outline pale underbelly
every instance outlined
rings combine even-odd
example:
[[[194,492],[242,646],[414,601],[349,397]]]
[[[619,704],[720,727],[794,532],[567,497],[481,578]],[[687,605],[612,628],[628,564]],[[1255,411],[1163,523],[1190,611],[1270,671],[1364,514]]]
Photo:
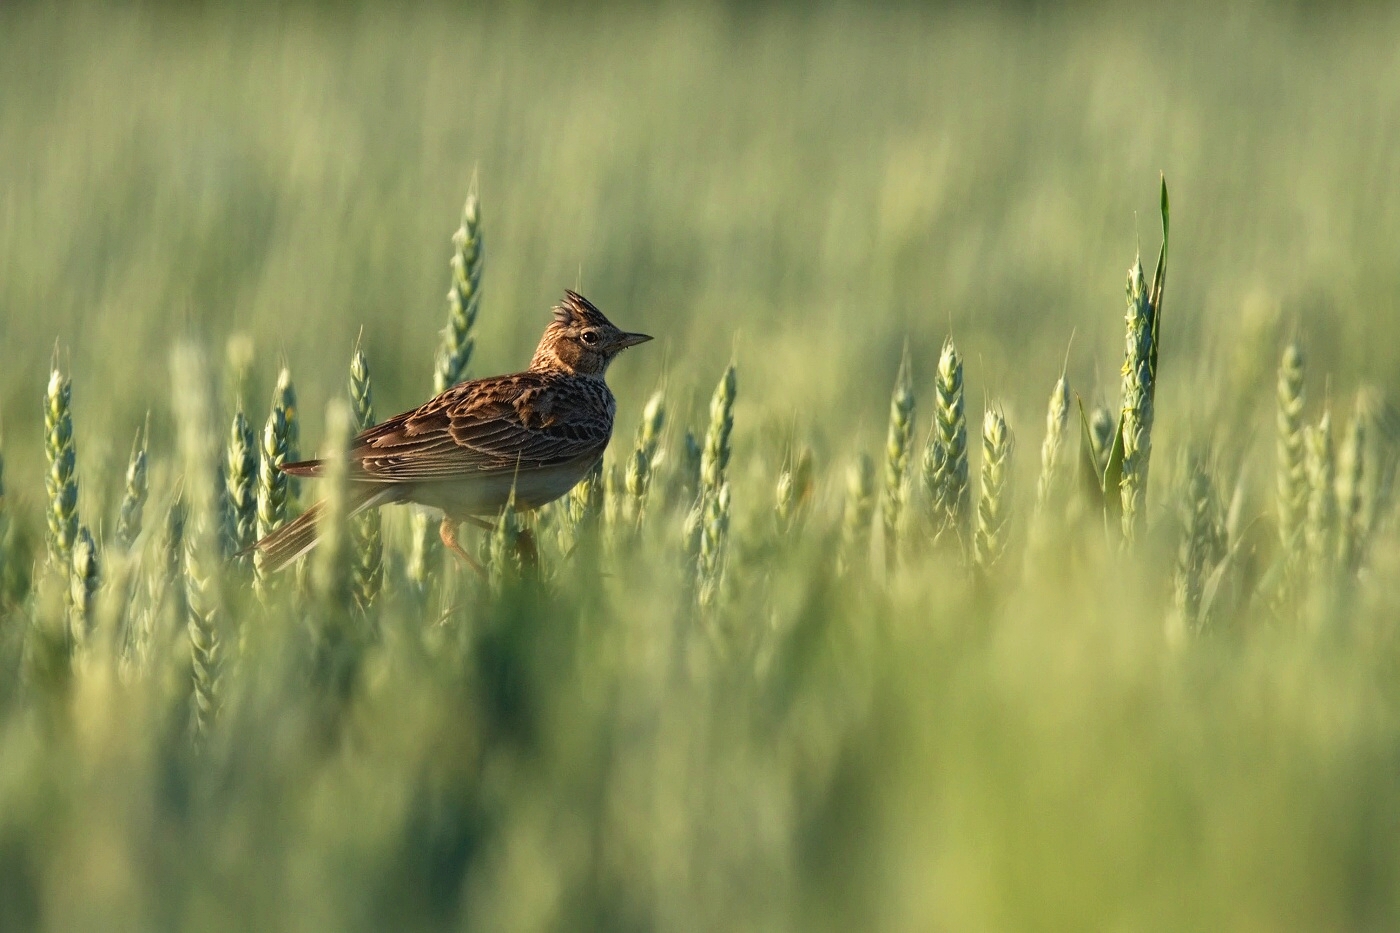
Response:
[[[564,495],[582,479],[597,461],[597,457],[588,457],[567,464],[510,475],[492,475],[414,484],[399,500],[415,503],[439,510],[451,517],[463,518],[496,515],[504,508],[514,488],[515,507],[519,511],[528,511],[544,505]]]

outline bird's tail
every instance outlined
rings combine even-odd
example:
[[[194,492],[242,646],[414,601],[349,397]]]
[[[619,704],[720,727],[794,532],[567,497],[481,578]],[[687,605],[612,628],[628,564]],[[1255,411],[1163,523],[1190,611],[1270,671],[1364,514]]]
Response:
[[[303,514],[270,533],[252,546],[252,550],[262,552],[271,566],[273,572],[280,571],[310,551],[319,541],[318,521],[325,509],[325,502],[318,502],[306,510]],[[356,483],[352,483],[349,492],[349,513],[353,515],[365,509],[389,503],[395,500],[396,487]]]

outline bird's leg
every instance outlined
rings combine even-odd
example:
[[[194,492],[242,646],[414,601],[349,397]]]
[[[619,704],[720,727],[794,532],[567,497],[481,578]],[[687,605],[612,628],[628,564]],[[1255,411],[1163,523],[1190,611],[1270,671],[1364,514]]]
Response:
[[[487,531],[493,531],[497,528],[495,524],[479,517],[475,516],[467,516],[464,520],[468,523]]]
[[[457,523],[451,518],[444,516],[439,529],[440,537],[444,545],[482,577],[486,576],[485,568],[462,548],[457,541]]]

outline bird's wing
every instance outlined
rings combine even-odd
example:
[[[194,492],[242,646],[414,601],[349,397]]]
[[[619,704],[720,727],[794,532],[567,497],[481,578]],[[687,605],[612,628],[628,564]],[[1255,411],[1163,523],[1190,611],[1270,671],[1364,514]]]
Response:
[[[419,482],[508,473],[565,464],[592,454],[601,454],[611,434],[612,410],[595,390],[528,373],[463,383],[415,410],[407,412],[361,434],[350,454],[356,479],[395,482]]]

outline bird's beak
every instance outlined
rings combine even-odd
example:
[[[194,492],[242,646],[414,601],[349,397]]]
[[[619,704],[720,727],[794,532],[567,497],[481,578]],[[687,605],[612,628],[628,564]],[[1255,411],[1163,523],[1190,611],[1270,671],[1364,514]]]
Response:
[[[654,339],[649,335],[641,333],[624,333],[619,343],[620,349],[631,347]]]

